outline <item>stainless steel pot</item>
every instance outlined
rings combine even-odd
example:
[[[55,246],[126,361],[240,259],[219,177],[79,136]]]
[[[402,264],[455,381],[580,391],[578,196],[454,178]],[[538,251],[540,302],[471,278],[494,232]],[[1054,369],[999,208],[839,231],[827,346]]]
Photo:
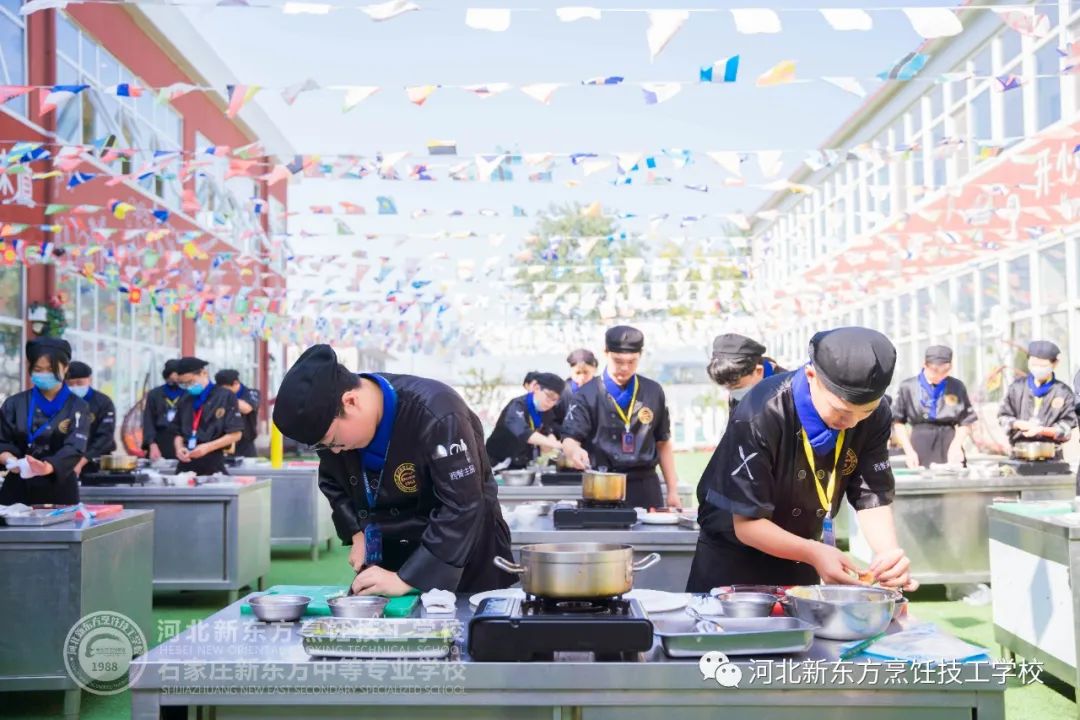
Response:
[[[585,471],[582,476],[582,495],[583,499],[596,502],[624,502],[626,495],[626,489],[627,475],[622,473],[591,471]]]
[[[821,638],[835,640],[859,640],[869,638],[885,630],[893,620],[897,602],[902,599],[901,593],[893,589],[852,585],[819,585],[815,586],[800,586],[789,588],[781,601],[790,614],[816,626],[815,635]]]
[[[1013,459],[1017,459],[1031,461],[1048,460],[1052,460],[1056,457],[1058,446],[1052,442],[1021,442],[1013,445],[1010,451],[1010,455]]]
[[[509,486],[527,486],[533,484],[536,474],[534,470],[522,469],[516,470],[504,470],[500,472],[504,485]]]
[[[102,470],[109,471],[123,471],[127,472],[134,471],[137,467],[138,457],[127,455],[107,455],[99,458],[99,464]]]
[[[637,562],[633,561],[633,547],[629,545],[595,543],[528,544],[520,548],[520,564],[515,564],[496,555],[494,565],[503,571],[521,576],[521,586],[527,594],[554,599],[583,599],[609,597],[624,594],[633,588],[633,573],[644,570],[659,562],[660,556],[653,552]]]

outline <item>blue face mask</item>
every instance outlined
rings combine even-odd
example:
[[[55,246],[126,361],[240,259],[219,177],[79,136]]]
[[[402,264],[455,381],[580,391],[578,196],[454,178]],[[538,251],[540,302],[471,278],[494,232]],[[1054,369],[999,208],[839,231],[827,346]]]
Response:
[[[31,380],[34,386],[40,391],[45,392],[55,389],[61,382],[52,372],[38,372],[31,374]]]
[[[89,385],[84,386],[69,386],[69,390],[76,396],[81,398],[85,398],[91,389]]]
[[[204,385],[197,383],[193,384],[186,389],[189,394],[196,397],[200,396],[205,389]]]

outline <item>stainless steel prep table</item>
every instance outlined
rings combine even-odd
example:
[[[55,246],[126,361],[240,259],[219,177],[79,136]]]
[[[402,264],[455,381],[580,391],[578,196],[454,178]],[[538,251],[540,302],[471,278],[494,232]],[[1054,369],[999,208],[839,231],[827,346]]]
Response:
[[[597,542],[633,545],[635,559],[639,559],[652,552],[661,554],[661,561],[652,567],[635,574],[634,581],[635,586],[677,592],[685,591],[699,532],[676,525],[648,525],[639,523],[630,529],[602,530],[555,530],[551,515],[539,517],[525,524],[511,524],[512,547],[516,558],[520,547],[527,544]]]
[[[127,509],[119,514],[99,521],[71,521],[43,527],[0,527],[0,618],[4,619],[0,633],[0,691],[64,690],[64,715],[77,718],[82,693],[65,669],[63,647],[66,635],[76,622],[90,613],[108,610],[124,614],[140,627],[149,643],[152,639],[153,512]]]
[[[311,660],[303,651],[297,625],[261,626],[240,613],[239,602],[210,617],[203,629],[193,628],[154,649],[137,662],[141,669],[132,692],[132,720],[157,720],[166,706],[210,707],[216,720],[247,718],[357,718],[466,720],[491,718],[521,720],[638,720],[660,717],[700,720],[723,718],[759,720],[831,720],[840,717],[868,720],[962,720],[1004,720],[1004,685],[987,665],[962,665],[948,683],[896,682],[895,678],[916,679],[902,664],[878,663],[839,666],[851,669],[850,677],[834,670],[840,644],[820,640],[805,654],[759,663],[750,658],[738,661],[744,680],[736,690],[703,679],[696,660],[675,660],[665,657],[658,645],[632,662],[591,662],[587,656],[569,655],[543,663],[475,663],[465,654],[439,661],[367,661]],[[471,615],[466,596],[458,596],[457,617],[465,624]]]
[[[898,539],[911,561],[912,576],[924,584],[961,584],[990,582],[987,508],[996,500],[1039,500],[1072,498],[1075,494],[1075,479],[1073,475],[966,477],[928,475],[900,475],[896,477],[896,493],[893,505]],[[861,533],[850,506],[845,502],[843,506],[849,514],[850,551],[855,558],[868,564],[872,554]]]
[[[498,485],[498,496],[500,504],[504,507],[511,510],[523,503],[544,500],[554,502],[560,500],[580,500],[582,493],[582,488],[580,484],[570,485],[542,485],[535,483],[531,485],[519,486]],[[691,507],[696,505],[695,493],[697,487],[679,484],[679,495],[685,507]]]
[[[246,485],[233,482],[208,483],[194,487],[175,487],[156,485],[81,487],[81,497],[84,502],[122,504],[127,508],[151,509],[155,511],[153,585],[154,591],[177,590],[219,590],[228,592],[229,603],[235,600],[241,587],[257,585],[261,589],[270,568],[270,525],[271,481],[265,478]]]
[[[233,469],[234,474],[250,475],[263,479],[268,479],[272,482],[271,503],[271,544],[272,548],[297,546],[310,548],[311,560],[318,560],[320,548],[324,543],[328,552],[335,534],[329,504],[318,488],[318,464],[310,466],[273,468],[267,465],[243,466]]]

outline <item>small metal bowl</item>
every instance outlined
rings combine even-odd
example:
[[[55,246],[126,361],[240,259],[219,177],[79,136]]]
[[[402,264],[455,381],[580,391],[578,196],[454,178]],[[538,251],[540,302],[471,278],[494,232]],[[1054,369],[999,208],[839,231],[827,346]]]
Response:
[[[518,470],[503,470],[500,475],[504,485],[511,487],[529,486],[534,483],[536,476],[536,472],[532,470],[522,469]]]
[[[263,595],[252,597],[249,601],[254,616],[259,620],[265,622],[296,622],[304,615],[311,600],[309,596],[295,595]]]
[[[327,601],[333,617],[354,618],[377,618],[382,617],[384,609],[388,603],[388,599],[380,596],[355,596],[345,595],[332,598]]]
[[[735,591],[735,592],[722,593],[716,596],[724,616],[732,618],[753,618],[768,617],[772,612],[779,598],[771,593]]]

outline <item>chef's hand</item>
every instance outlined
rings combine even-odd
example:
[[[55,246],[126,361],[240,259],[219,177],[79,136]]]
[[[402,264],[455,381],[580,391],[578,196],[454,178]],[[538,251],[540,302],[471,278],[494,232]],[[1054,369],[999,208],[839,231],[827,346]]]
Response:
[[[921,465],[919,458],[916,452],[913,450],[909,452],[905,452],[906,464],[908,468],[913,469],[918,469]]]
[[[1022,420],[1017,420],[1013,422],[1012,429],[1024,433],[1038,427],[1037,424],[1030,421]]]
[[[77,476],[80,476],[82,471],[85,467],[88,462],[88,459],[84,457],[75,465],[74,471]]]
[[[900,589],[909,592],[916,590],[919,586],[919,582],[911,578],[909,573],[910,561],[903,549],[895,548],[877,556],[869,568],[868,573],[873,575],[880,586]]]
[[[952,465],[962,465],[964,462],[964,453],[962,447],[957,446],[955,447],[950,447],[947,454],[947,462]]]
[[[206,456],[210,451],[207,443],[198,444],[198,445],[187,453],[190,460],[195,460]]]
[[[352,592],[357,595],[379,595],[391,597],[398,597],[409,593],[413,588],[403,581],[396,573],[377,566],[371,566],[356,576],[351,586]]]
[[[365,564],[366,556],[365,534],[362,531],[355,534],[352,539],[353,543],[349,550],[348,563],[356,573],[360,573]]]
[[[565,457],[569,465],[574,468],[580,470],[584,470],[588,468],[590,463],[590,459],[587,451],[580,447],[572,449]]]
[[[192,459],[189,451],[185,448],[181,448],[176,451],[176,456],[179,461],[183,463],[188,463]]]
[[[1033,424],[1030,427],[1022,432],[1023,437],[1028,438],[1035,438],[1043,435],[1047,429],[1047,428]]]
[[[162,459],[162,454],[159,447],[155,442],[150,445],[149,455],[150,461],[158,461]]]
[[[859,584],[852,574],[857,574],[858,570],[851,559],[847,555],[831,545],[818,542],[814,548],[810,562],[817,572],[822,582],[828,584]]]
[[[666,504],[669,509],[683,509],[683,506],[679,497],[678,491],[669,491],[666,498]]]
[[[53,466],[48,462],[39,460],[31,456],[27,456],[26,459],[33,476],[44,476],[53,474],[54,470]]]

